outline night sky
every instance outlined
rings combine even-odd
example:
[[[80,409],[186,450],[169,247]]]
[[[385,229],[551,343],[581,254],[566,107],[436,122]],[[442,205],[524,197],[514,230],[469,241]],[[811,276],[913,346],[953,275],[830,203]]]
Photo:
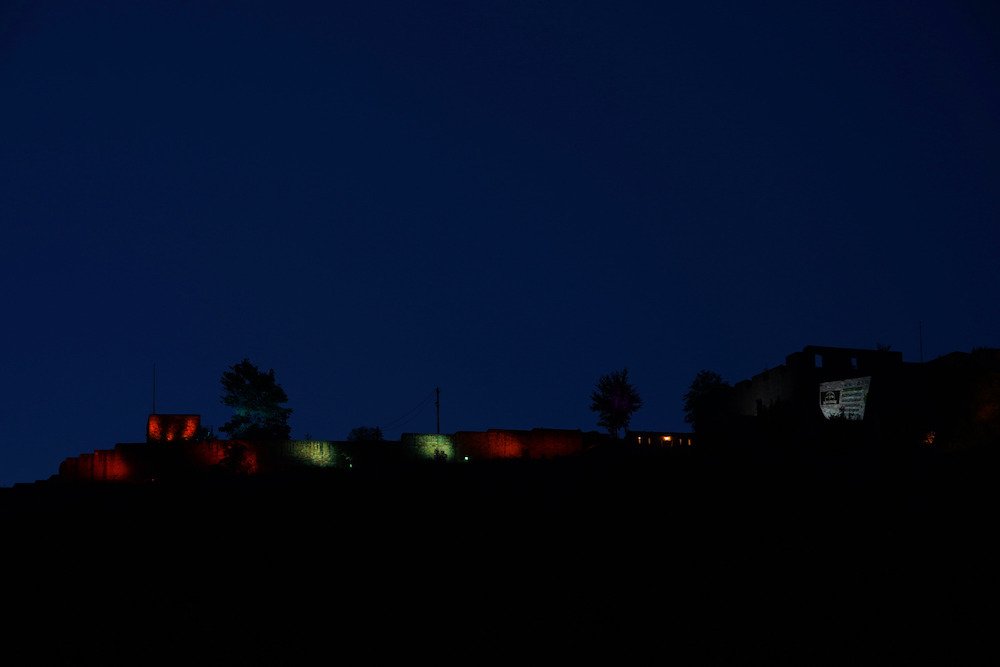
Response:
[[[4,316],[0,334],[0,486],[48,478],[64,457],[143,439],[156,370],[156,411],[200,414],[204,425],[219,427],[230,414],[220,401],[222,372],[245,357],[274,374],[289,396],[293,438],[343,439],[355,425],[381,425],[387,437],[435,430],[433,390],[441,387],[441,431],[536,427],[598,429],[588,396],[599,376],[626,366],[645,403],[631,423],[635,429],[685,430],[681,398],[698,369],[712,369],[732,383],[774,366],[807,344],[873,348],[886,343],[910,361],[1000,344],[1000,20],[990,2],[555,2],[478,0],[474,2],[6,2],[0,3],[0,272]]]

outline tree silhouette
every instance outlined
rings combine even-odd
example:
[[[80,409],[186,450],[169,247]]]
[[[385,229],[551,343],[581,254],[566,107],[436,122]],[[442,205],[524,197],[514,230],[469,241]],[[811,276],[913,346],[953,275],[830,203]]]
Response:
[[[599,413],[598,425],[607,429],[610,435],[615,438],[619,438],[619,431],[628,427],[632,414],[642,407],[642,400],[636,388],[629,382],[627,367],[621,370],[609,373],[600,377],[591,396],[591,411]]]
[[[286,392],[276,383],[273,368],[264,374],[245,357],[241,362],[230,367],[220,378],[225,393],[221,399],[224,404],[234,409],[234,415],[219,429],[235,439],[285,440],[290,438],[289,416],[293,410],[281,406],[288,401]]]
[[[684,420],[692,425],[693,430],[698,433],[715,430],[723,425],[728,416],[729,404],[731,397],[732,388],[718,373],[708,370],[702,370],[697,373],[683,399]]]

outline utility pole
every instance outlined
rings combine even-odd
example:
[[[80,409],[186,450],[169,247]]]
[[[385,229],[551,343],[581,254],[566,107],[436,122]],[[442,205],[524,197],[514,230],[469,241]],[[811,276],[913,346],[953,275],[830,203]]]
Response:
[[[436,421],[436,433],[440,435],[440,388],[436,386],[435,390],[436,400],[435,398]]]
[[[156,366],[154,362],[153,366],[152,377],[152,414],[156,414]]]

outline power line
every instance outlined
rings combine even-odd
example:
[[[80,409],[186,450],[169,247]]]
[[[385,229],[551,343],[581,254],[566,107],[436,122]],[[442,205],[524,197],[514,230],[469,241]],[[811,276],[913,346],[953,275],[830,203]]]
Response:
[[[428,406],[436,397],[436,392],[432,391],[422,399],[416,406],[399,417],[385,424],[384,430],[393,430],[404,425],[413,419],[419,414],[421,410]]]

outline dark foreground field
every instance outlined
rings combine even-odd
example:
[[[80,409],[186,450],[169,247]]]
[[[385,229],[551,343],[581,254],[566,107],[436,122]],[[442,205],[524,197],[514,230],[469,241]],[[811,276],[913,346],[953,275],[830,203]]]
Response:
[[[5,664],[177,664],[488,663],[543,664],[584,660],[610,664],[975,664],[995,662],[996,571],[995,464],[984,456],[827,457],[823,458],[710,457],[688,451],[596,455],[578,460],[414,465],[367,470],[303,472],[279,477],[237,478],[213,475],[145,486],[71,486],[52,482],[0,493],[4,566],[3,654],[24,656]]]

